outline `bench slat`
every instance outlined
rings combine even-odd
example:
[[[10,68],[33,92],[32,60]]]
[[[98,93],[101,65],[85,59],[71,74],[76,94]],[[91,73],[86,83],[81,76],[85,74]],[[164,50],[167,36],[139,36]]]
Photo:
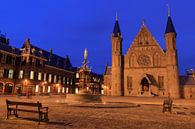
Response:
[[[41,107],[43,105],[41,103],[37,102],[37,103],[23,102],[9,101],[7,101],[7,104],[10,105],[17,105],[30,106],[39,107],[37,106]]]

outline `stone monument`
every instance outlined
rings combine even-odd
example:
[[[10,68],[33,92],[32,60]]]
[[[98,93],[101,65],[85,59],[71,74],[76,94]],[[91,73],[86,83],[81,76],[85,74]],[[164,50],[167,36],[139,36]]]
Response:
[[[78,94],[67,94],[65,102],[71,104],[80,103],[97,103],[101,102],[101,96],[98,94],[93,94],[92,90],[93,88],[93,84],[92,86],[90,74],[91,70],[88,66],[88,62],[87,57],[88,59],[88,52],[86,48],[84,51],[84,60],[82,64],[83,64],[81,68],[79,68],[78,72],[79,76],[78,85],[77,83],[79,91]]]

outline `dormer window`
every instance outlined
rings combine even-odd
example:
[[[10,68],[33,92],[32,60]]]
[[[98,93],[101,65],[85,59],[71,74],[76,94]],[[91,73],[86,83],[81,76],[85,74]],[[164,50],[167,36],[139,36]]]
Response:
[[[42,50],[39,50],[39,53],[42,54],[43,54]]]
[[[35,48],[32,48],[31,52],[32,51],[33,54],[35,52]]]

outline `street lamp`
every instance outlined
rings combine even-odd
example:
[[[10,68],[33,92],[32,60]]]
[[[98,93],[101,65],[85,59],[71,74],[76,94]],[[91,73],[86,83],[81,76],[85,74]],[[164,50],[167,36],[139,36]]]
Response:
[[[44,81],[43,84],[42,91],[44,94],[46,87],[47,81]]]
[[[28,81],[26,78],[24,81],[25,85],[27,88],[27,90],[26,97],[29,98],[29,92],[28,94],[29,90],[27,85]]]

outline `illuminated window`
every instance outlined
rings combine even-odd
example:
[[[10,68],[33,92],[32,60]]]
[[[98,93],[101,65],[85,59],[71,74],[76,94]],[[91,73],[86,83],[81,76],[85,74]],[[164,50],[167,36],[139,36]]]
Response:
[[[57,80],[57,76],[55,75],[54,75],[54,82],[55,84]]]
[[[37,84],[35,87],[35,92],[38,92],[39,86]]]
[[[43,85],[42,87],[42,91],[44,94],[45,90],[45,85]]]
[[[23,77],[24,71],[22,70],[19,71],[19,76],[18,77],[19,79],[23,79]]]
[[[52,74],[49,74],[49,80],[47,81],[51,82],[52,78]]]
[[[65,93],[65,88],[63,86],[62,91],[62,93]]]
[[[79,78],[79,73],[76,73],[76,78]]]
[[[38,74],[38,79],[40,82],[42,74],[40,71]]]
[[[78,88],[76,88],[75,91],[76,94],[80,93],[79,92]]]
[[[73,83],[73,79],[71,77],[70,79],[70,85],[74,84]]]
[[[69,88],[66,88],[66,93],[70,92],[69,91]]]
[[[66,82],[66,77],[63,77],[63,84],[67,83]]]
[[[34,80],[34,71],[30,71],[30,79],[33,80]]]
[[[13,75],[14,71],[11,69],[10,69],[8,74],[8,78],[13,79]]]
[[[46,77],[47,73],[44,73],[44,81],[46,81]]]
[[[52,92],[51,91],[51,87],[49,85],[48,87],[48,93]]]
[[[58,91],[58,93],[60,93],[60,89],[61,90],[59,86]]]
[[[0,69],[0,77],[3,77],[4,73],[4,69]]]
[[[69,86],[69,78],[67,78],[67,83]]]

